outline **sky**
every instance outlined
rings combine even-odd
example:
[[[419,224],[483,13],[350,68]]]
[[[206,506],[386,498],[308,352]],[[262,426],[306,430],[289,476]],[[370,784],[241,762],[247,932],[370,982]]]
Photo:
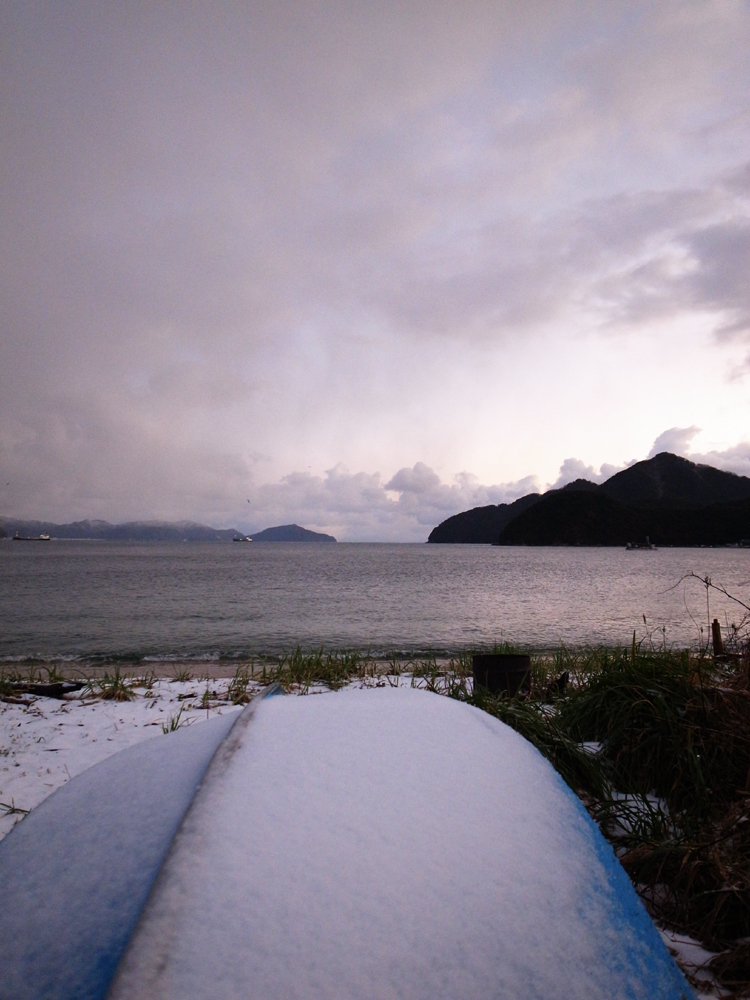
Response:
[[[424,541],[432,527],[458,510],[507,500],[584,476],[597,481],[662,449],[750,475],[750,4],[736,0],[576,0],[346,2],[303,0],[248,3],[4,0],[0,19],[0,515],[53,520],[187,519],[251,531],[292,521],[352,541]]]

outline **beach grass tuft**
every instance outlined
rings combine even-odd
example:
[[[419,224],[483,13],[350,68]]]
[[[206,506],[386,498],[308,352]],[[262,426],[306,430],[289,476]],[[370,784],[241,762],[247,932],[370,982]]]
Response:
[[[298,646],[292,651],[283,655],[274,664],[263,663],[262,679],[265,684],[278,683],[285,691],[293,690],[305,694],[313,687],[325,687],[331,690],[337,690],[354,680],[376,675],[377,666],[369,655],[356,651],[325,651],[321,648],[307,653]]]
[[[103,677],[89,682],[93,691],[97,692],[103,700],[126,701],[132,700],[135,696],[134,686],[121,672],[119,664],[115,664],[113,674],[105,673]]]
[[[151,691],[158,680],[156,673],[153,669],[149,669],[132,681],[133,687],[138,688],[144,688],[147,692]]]
[[[176,731],[181,727],[190,725],[190,720],[183,717],[184,706],[180,706],[178,711],[175,715],[170,714],[166,722],[162,723],[161,727],[164,734],[168,734]]]
[[[247,704],[251,699],[252,695],[248,690],[251,679],[250,668],[248,664],[243,664],[237,667],[234,677],[231,680],[228,687],[228,697],[232,704],[238,705],[243,704]]]

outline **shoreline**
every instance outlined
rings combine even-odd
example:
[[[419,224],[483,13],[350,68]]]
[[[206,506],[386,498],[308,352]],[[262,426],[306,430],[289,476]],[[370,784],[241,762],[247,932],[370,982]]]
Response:
[[[532,661],[548,666],[561,658],[577,660],[596,655],[615,655],[631,649],[633,639],[618,644],[588,643],[535,646],[530,644],[506,642],[451,649],[380,650],[373,652],[365,648],[309,647],[297,646],[288,651],[234,656],[165,656],[114,654],[107,656],[19,656],[0,658],[0,686],[5,679],[47,683],[51,680],[82,681],[96,680],[117,673],[129,679],[150,676],[164,680],[186,677],[199,680],[232,678],[240,672],[247,671],[251,679],[282,668],[298,660],[347,664],[354,661],[360,669],[384,673],[392,666],[400,674],[413,665],[419,673],[426,665],[448,671],[459,665],[462,670],[470,669],[472,655],[498,653],[520,653],[531,656]],[[639,651],[651,655],[708,655],[707,645],[664,645],[652,642],[650,634],[635,640]]]

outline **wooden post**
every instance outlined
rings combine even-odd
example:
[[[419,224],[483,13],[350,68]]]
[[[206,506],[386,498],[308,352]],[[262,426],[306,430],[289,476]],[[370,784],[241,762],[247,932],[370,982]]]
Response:
[[[717,618],[712,621],[712,635],[714,655],[715,657],[724,655],[720,624]]]
[[[530,679],[531,657],[525,654],[475,654],[473,658],[473,677],[475,690],[481,686],[493,694],[505,693],[513,697],[517,692],[526,693],[530,690]]]

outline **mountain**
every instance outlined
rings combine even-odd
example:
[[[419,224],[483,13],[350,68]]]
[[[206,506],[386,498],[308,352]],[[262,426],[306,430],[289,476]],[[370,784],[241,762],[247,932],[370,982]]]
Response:
[[[64,524],[33,520],[24,520],[12,518],[1,518],[0,525],[11,537],[16,532],[23,537],[33,537],[45,533],[57,539],[88,539],[118,541],[228,541],[241,533],[234,529],[217,529],[193,522],[137,521],[114,525],[102,520],[86,520]]]
[[[672,507],[701,507],[719,503],[750,498],[750,478],[723,471],[706,465],[698,464],[664,451],[649,460],[640,462],[614,475],[599,487],[599,491],[613,499],[637,507]]]
[[[524,511],[543,499],[542,494],[532,493],[508,504],[490,505],[475,508],[452,516],[433,529],[428,538],[428,542],[449,543],[489,544],[495,542],[506,525]],[[578,479],[562,488],[563,492],[594,491],[598,490],[597,485],[583,479]]]
[[[690,546],[736,544],[745,539],[750,539],[750,498],[698,507],[663,507],[637,508],[612,499],[601,492],[589,493],[559,493],[546,497],[538,504],[521,514],[505,527],[495,545],[624,545],[630,542],[643,542],[647,536],[654,545]]]
[[[133,522],[110,526],[103,536],[109,540],[162,541],[228,541],[240,534],[236,529],[218,529],[192,522]]]
[[[84,539],[118,541],[230,541],[235,538],[251,537],[255,541],[272,541],[337,542],[333,536],[308,530],[295,524],[272,527],[248,537],[236,529],[217,529],[194,522],[138,521],[116,524],[101,520],[86,520],[63,524],[34,520],[24,520],[13,518],[0,518],[0,537],[11,536],[17,532],[21,537],[38,537],[42,532],[58,539]],[[494,538],[500,533],[496,531]]]
[[[564,493],[560,491],[546,494],[537,506],[541,512],[534,518],[531,510],[525,511],[506,526],[495,541],[495,545],[622,545],[645,536],[649,532],[641,532],[641,524],[638,518],[639,512],[598,492]]]
[[[750,507],[750,478],[726,472],[664,452],[618,473],[599,486],[581,479],[543,495],[531,494],[511,504],[481,507],[455,515],[433,529],[428,540],[432,542],[495,542],[501,544],[554,545],[617,545],[644,540],[647,534],[656,545],[704,545],[736,543],[750,536],[750,526],[746,514]]]
[[[309,530],[294,524],[272,527],[248,536],[255,542],[302,542],[325,543],[336,543],[337,539],[330,535]]]
[[[641,537],[640,524],[632,509],[598,492],[556,492],[547,494],[536,506],[540,508],[541,514],[531,518],[533,509],[525,511],[507,525],[496,539],[494,544],[509,545],[619,545]]]
[[[496,541],[503,529],[514,517],[541,500],[541,494],[530,494],[509,504],[490,505],[476,508],[450,517],[433,529],[428,538],[428,542],[447,543],[491,543]]]

